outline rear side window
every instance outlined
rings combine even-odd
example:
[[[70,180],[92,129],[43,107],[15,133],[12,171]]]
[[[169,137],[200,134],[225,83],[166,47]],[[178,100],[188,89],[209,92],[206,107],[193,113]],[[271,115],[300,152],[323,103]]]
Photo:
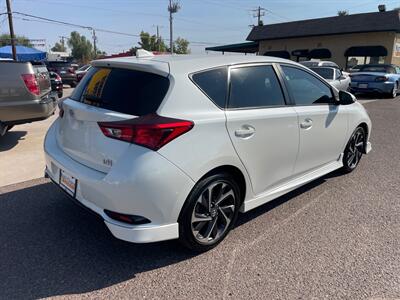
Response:
[[[221,108],[225,108],[226,97],[227,91],[227,67],[223,67],[219,68],[197,73],[192,75],[192,79],[195,83],[215,104]]]
[[[274,106],[280,106],[285,105],[285,102],[282,90],[276,74],[272,67],[273,66],[253,66],[251,67],[243,67],[232,69],[230,74],[231,84],[230,96],[228,106],[230,108],[252,108]]]
[[[140,116],[156,112],[167,92],[169,87],[169,79],[155,74],[134,70],[111,68],[91,68],[72,94],[71,99],[94,106],[126,114]]]

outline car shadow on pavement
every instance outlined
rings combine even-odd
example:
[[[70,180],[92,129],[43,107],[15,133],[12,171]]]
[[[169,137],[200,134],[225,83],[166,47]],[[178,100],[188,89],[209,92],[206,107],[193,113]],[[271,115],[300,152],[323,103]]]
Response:
[[[18,144],[20,140],[24,139],[27,133],[27,131],[10,131],[7,133],[2,137],[0,137],[0,152],[3,152],[9,150],[13,148]]]
[[[118,240],[111,235],[101,219],[74,204],[67,196],[51,183],[44,181],[44,183],[6,193],[0,194],[0,286],[1,296],[6,299],[23,298],[41,298],[62,295],[86,293],[108,287],[134,278],[137,274],[174,264],[191,258],[196,255],[181,247],[175,240],[150,244],[134,244]],[[236,228],[246,223],[325,182],[324,178],[312,182],[240,216]]]
[[[111,235],[101,220],[77,206],[52,184],[46,183],[6,193],[0,195],[0,284],[1,298],[7,299],[22,298],[40,298],[53,296],[88,292],[100,289],[132,279],[136,274],[174,264],[193,257],[192,253],[184,249],[176,241],[170,241],[153,244],[134,244],[118,240]]]

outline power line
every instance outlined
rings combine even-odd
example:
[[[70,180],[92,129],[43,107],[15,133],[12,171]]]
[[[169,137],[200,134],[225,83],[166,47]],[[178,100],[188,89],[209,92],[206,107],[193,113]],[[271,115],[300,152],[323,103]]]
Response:
[[[92,26],[84,25],[68,22],[53,19],[34,15],[20,12],[14,12],[14,14],[16,14],[27,17],[36,19],[38,20],[34,20],[25,18],[17,18],[26,21],[32,21],[56,24],[61,25],[74,27],[79,28],[86,29],[91,31],[94,30],[98,32],[102,32],[107,33],[114,34],[131,37],[140,37],[140,35],[138,34],[134,34],[111,30],[93,27]],[[215,45],[219,45],[219,43],[200,41],[188,41],[193,44],[203,45],[207,45],[211,44]],[[168,39],[164,39],[168,41],[170,40]]]

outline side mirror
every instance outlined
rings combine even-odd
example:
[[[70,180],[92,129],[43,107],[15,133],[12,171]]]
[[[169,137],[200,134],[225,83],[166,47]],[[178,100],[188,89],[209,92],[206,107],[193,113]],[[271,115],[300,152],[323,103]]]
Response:
[[[348,105],[352,104],[356,101],[356,97],[352,94],[348,92],[343,91],[339,91],[339,99],[338,104],[343,105]]]
[[[339,77],[339,80],[345,80],[346,78],[346,76],[342,75]]]

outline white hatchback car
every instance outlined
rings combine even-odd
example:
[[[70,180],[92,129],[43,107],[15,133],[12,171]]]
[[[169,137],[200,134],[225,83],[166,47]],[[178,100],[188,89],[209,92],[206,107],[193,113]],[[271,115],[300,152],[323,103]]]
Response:
[[[46,175],[73,198],[102,217],[105,223],[115,237],[131,242],[144,243],[179,238],[183,244],[192,249],[201,251],[210,249],[223,240],[233,226],[239,212],[246,212],[341,167],[345,173],[354,170],[363,154],[370,151],[371,122],[364,108],[350,93],[336,91],[323,78],[297,63],[277,58],[257,56],[157,56],[144,58],[120,58],[94,61],[91,69],[69,98],[62,102],[60,116],[50,128],[45,139]]]

